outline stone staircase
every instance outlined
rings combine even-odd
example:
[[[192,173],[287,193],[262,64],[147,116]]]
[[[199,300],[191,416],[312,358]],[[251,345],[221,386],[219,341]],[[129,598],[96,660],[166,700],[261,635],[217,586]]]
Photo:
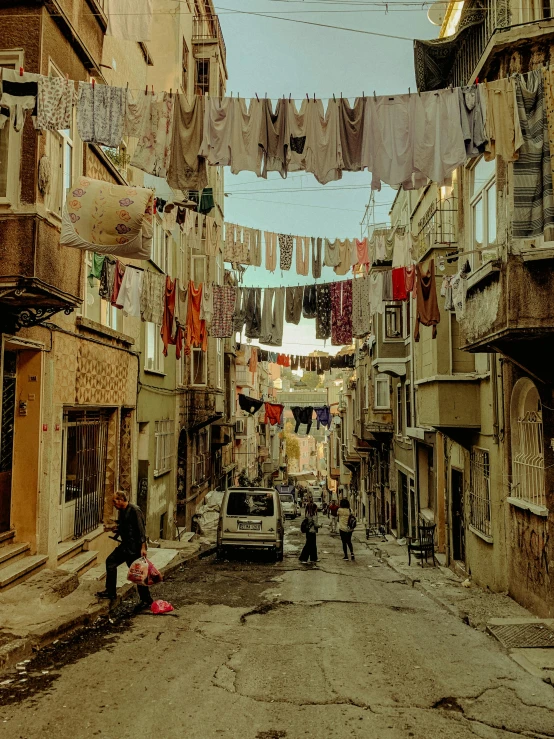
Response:
[[[98,551],[94,549],[94,540],[103,533],[103,527],[101,526],[78,540],[71,540],[58,544],[58,553],[57,568],[69,574],[76,574],[80,576],[98,564]]]
[[[40,571],[46,564],[48,557],[45,555],[30,555],[30,543],[16,542],[16,532],[12,530],[0,534],[0,592],[19,584],[32,575]]]

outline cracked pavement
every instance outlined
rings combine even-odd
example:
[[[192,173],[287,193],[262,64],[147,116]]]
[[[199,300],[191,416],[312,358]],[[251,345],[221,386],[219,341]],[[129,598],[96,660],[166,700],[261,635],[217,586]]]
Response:
[[[120,739],[196,737],[204,739],[352,739],[439,739],[531,737],[554,737],[554,689],[517,666],[493,638],[471,628],[439,606],[374,557],[363,542],[356,542],[356,562],[343,561],[340,541],[324,528],[318,537],[319,566],[302,566],[297,558],[302,539],[297,522],[288,523],[285,562],[276,564],[261,556],[221,562],[211,558],[188,564],[155,589],[154,595],[171,601],[176,607],[175,615],[156,617],[146,613],[130,618],[128,610],[94,633],[83,633],[76,642],[59,645],[41,654],[6,685],[0,685],[0,737],[35,739],[54,735],[59,739],[78,739],[95,736]]]

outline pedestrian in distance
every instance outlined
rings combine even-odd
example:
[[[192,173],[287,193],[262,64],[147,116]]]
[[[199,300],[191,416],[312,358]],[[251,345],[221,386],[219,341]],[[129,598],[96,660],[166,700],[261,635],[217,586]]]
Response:
[[[129,502],[125,492],[119,491],[113,495],[114,505],[119,512],[118,521],[115,526],[104,526],[105,531],[114,531],[121,542],[117,547],[106,559],[106,589],[97,593],[97,597],[113,600],[117,597],[117,567],[123,563],[130,567],[134,561],[147,555],[147,541],[144,517],[140,508]],[[153,601],[148,587],[144,585],[137,585],[138,593],[143,607],[150,606]]]
[[[313,502],[309,502],[306,507],[305,517],[301,525],[301,531],[306,535],[305,544],[299,558],[300,562],[307,564],[308,560],[314,563],[318,561],[317,546],[317,534],[319,526],[318,519],[317,507]]]
[[[352,513],[348,500],[344,497],[340,502],[338,510],[338,517],[339,531],[344,554],[343,560],[348,560],[348,550],[350,551],[351,559],[355,559],[352,542],[352,534],[356,524],[356,520]]]
[[[334,498],[329,506],[330,528],[330,533],[336,534],[337,530],[338,514],[339,506]]]

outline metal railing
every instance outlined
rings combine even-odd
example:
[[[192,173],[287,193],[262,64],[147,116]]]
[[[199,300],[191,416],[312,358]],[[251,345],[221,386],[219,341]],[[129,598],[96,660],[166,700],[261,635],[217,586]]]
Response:
[[[184,394],[183,403],[183,420],[185,429],[190,432],[204,427],[223,416],[216,409],[216,394],[214,390],[199,388],[187,388]]]
[[[226,48],[218,16],[216,15],[203,15],[193,17],[193,28],[192,43],[204,43],[216,41],[219,43],[224,64],[226,64]]]
[[[490,466],[489,453],[484,450],[475,448],[471,451],[470,464],[470,488],[469,492],[470,512],[470,523],[476,530],[489,537],[492,535],[491,528]]]
[[[529,411],[521,418],[517,420],[516,432],[518,440],[513,458],[513,481],[511,496],[528,502],[538,506],[546,506],[545,480],[544,469],[544,447],[542,411]]]

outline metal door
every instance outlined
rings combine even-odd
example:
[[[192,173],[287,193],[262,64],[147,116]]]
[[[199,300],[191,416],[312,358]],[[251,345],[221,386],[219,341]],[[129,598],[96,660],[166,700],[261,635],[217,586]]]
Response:
[[[5,351],[3,357],[1,413],[0,440],[0,533],[10,530],[10,522],[13,454],[16,393],[16,376],[17,356],[16,352]]]
[[[452,501],[452,556],[454,560],[465,561],[465,536],[464,513],[463,476],[463,472],[453,468],[451,473]]]

